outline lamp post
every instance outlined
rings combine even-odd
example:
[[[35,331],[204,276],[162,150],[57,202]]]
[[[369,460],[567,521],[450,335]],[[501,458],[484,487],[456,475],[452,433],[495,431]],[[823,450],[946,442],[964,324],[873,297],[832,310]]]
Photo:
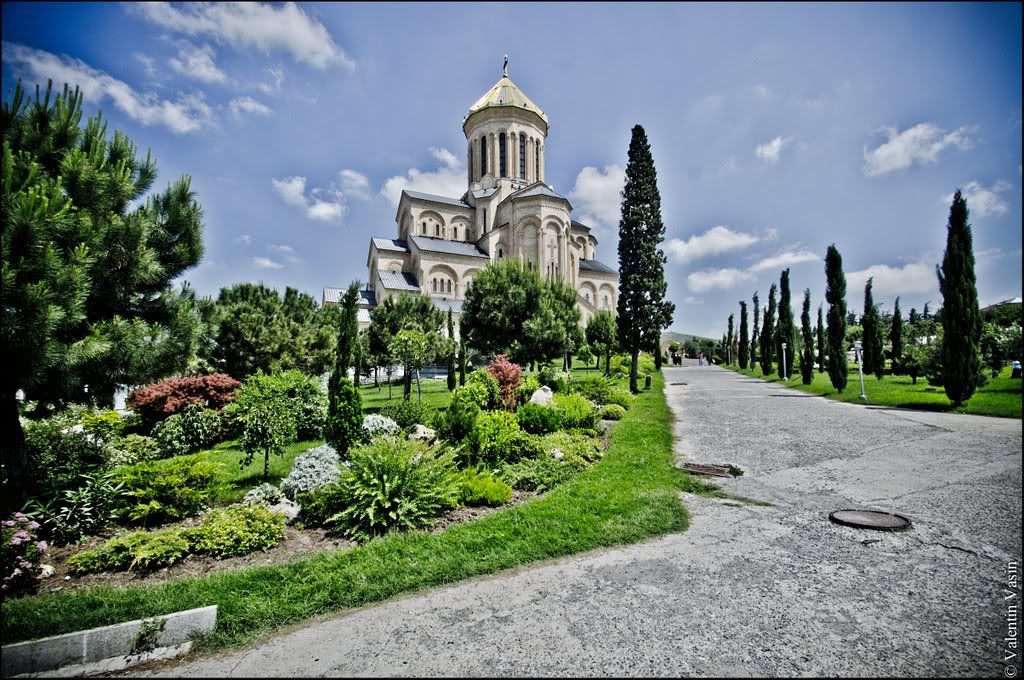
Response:
[[[860,399],[866,401],[867,398],[865,393],[864,384],[863,372],[861,359],[862,345],[862,341],[855,341],[854,346],[859,373],[860,384],[861,390]]]
[[[786,356],[787,342],[781,343],[782,353],[782,361],[783,379],[788,381],[789,378],[787,368]]]

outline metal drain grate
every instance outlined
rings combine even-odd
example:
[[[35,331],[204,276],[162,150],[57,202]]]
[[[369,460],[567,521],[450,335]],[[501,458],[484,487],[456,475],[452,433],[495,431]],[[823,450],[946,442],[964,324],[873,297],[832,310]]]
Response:
[[[894,532],[909,530],[912,525],[909,519],[899,514],[876,511],[846,509],[832,512],[828,517],[832,522],[841,525],[855,528]]]
[[[684,463],[682,467],[687,472],[700,475],[707,475],[730,478],[743,475],[743,471],[739,468],[731,464],[717,465],[694,463]]]

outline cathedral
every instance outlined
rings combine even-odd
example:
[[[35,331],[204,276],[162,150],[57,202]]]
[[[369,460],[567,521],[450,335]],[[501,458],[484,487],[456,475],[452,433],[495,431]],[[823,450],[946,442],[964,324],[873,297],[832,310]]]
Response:
[[[549,118],[508,78],[507,63],[500,80],[469,108],[462,126],[467,142],[467,191],[459,198],[403,190],[396,213],[397,238],[376,237],[369,240],[367,287],[360,294],[359,327],[368,326],[370,310],[387,298],[408,293],[430,295],[438,309],[452,311],[456,324],[461,313],[463,297],[473,278],[488,262],[513,257],[523,261],[546,277],[557,278],[575,287],[583,325],[596,310],[615,310],[618,291],[618,272],[596,259],[597,240],[588,226],[571,219],[572,204],[544,182]],[[324,288],[323,303],[337,303],[344,289]]]

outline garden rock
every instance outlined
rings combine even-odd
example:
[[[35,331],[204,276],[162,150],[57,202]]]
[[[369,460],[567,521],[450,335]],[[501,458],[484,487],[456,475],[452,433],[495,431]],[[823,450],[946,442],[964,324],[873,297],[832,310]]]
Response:
[[[420,424],[417,424],[407,439],[422,441],[427,444],[432,444],[436,439],[436,432],[432,429]]]
[[[552,402],[553,394],[551,388],[545,385],[536,390],[531,396],[530,403],[543,405],[546,406]]]
[[[277,513],[282,514],[286,517],[288,522],[294,521],[299,514],[300,510],[300,506],[296,503],[287,499],[282,499],[281,501],[269,507],[270,511]]]
[[[43,579],[48,578],[54,576],[56,572],[55,568],[51,565],[47,564],[41,564],[40,569],[39,578]]]

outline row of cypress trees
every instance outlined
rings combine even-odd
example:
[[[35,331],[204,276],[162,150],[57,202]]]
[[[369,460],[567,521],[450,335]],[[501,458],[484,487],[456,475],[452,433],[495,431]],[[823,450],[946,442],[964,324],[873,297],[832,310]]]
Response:
[[[958,189],[954,195],[947,224],[947,242],[942,263],[936,267],[940,291],[943,297],[942,380],[946,394],[955,407],[969,400],[984,379],[980,348],[983,324],[978,298],[974,267],[973,242],[967,202]],[[827,314],[824,320],[822,305],[818,307],[816,328],[812,331],[810,311],[811,301],[810,289],[805,289],[801,318],[802,349],[799,364],[802,382],[809,385],[813,380],[815,339],[818,372],[827,372],[834,388],[841,393],[849,381],[846,342],[847,323],[846,279],[839,250],[832,244],[827,249],[825,260]],[[791,302],[789,272],[788,268],[782,272],[779,285],[778,319],[776,323],[776,285],[772,283],[761,326],[759,322],[759,299],[757,290],[753,296],[754,327],[752,340],[747,337],[747,303],[740,302],[739,356],[731,360],[744,369],[759,362],[763,375],[770,375],[777,361],[780,378],[792,375],[795,332]],[[882,378],[885,366],[885,336],[887,330],[893,358],[897,362],[903,353],[903,319],[898,296],[889,328],[885,329],[873,296],[873,278],[866,282],[862,317],[863,335],[861,359],[864,371]],[[731,347],[733,340],[733,315],[729,315],[727,337]],[[790,348],[783,360],[782,342]]]

